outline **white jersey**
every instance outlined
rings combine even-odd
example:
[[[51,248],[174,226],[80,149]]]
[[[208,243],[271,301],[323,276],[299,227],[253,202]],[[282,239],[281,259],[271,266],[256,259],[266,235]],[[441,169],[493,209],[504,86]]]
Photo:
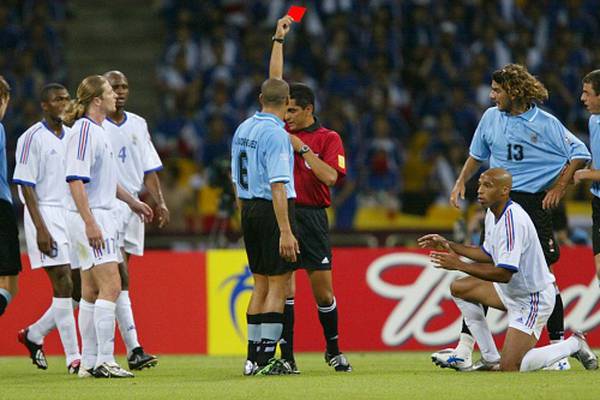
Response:
[[[21,185],[34,186],[39,206],[51,206],[60,207],[65,206],[65,200],[68,194],[68,185],[65,180],[65,163],[66,141],[68,137],[64,128],[61,136],[56,136],[43,120],[33,125],[19,137],[16,150],[16,163],[12,181],[19,185],[19,196],[24,205],[25,203],[21,189]]]
[[[141,191],[144,180],[144,175],[150,172],[157,171],[162,169],[162,163],[152,143],[151,139],[145,119],[133,113],[125,112],[125,119],[122,123],[118,124],[107,118],[104,125],[110,139],[118,168],[118,176],[119,182],[126,190],[135,195]]]
[[[90,209],[104,209],[108,210],[115,207],[117,186],[117,170],[111,145],[103,126],[96,123],[87,117],[83,117],[76,121],[71,130],[71,134],[67,143],[66,160],[66,181],[80,180],[84,182]],[[69,198],[67,206],[68,210],[77,211],[73,198]]]
[[[521,206],[510,199],[497,222],[493,213],[488,208],[485,221],[485,238],[483,246],[483,250],[492,257],[494,264],[498,267],[507,269],[513,272],[511,280],[505,284],[500,282],[499,287],[507,297],[521,297],[544,290],[550,284],[555,281],[554,276],[550,273],[533,223],[531,219]]]

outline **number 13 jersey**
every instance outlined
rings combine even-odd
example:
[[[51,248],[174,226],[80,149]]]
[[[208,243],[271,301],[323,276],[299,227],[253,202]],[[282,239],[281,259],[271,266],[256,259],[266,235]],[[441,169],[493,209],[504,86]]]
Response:
[[[561,172],[563,168],[570,160],[577,159],[591,160],[591,156],[586,146],[561,123],[556,117],[532,104],[527,111],[519,115],[511,115],[494,107],[489,108],[483,115],[475,132],[469,149],[471,157],[481,162],[489,160],[490,168],[500,167],[506,169],[513,177],[513,190],[522,192],[535,193],[548,189]]]

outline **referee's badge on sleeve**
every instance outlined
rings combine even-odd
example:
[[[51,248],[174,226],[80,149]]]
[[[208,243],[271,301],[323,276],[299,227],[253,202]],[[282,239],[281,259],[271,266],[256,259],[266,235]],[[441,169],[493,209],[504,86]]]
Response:
[[[338,155],[338,166],[343,169],[345,169],[345,157],[342,155]]]

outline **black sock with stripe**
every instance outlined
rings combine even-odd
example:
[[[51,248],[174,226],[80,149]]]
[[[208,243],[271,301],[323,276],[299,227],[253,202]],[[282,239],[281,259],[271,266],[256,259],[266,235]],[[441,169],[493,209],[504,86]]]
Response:
[[[338,312],[335,297],[332,304],[323,306],[319,304],[318,309],[319,320],[322,326],[324,335],[326,342],[327,353],[333,356],[340,354],[338,342]]]

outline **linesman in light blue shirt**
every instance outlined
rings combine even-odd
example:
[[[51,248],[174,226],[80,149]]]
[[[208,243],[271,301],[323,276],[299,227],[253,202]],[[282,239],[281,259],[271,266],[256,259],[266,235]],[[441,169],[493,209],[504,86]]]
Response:
[[[18,287],[18,275],[21,270],[21,266],[17,223],[16,218],[12,204],[12,198],[8,182],[6,147],[6,134],[3,126],[0,122],[0,315],[2,315],[12,298],[17,293]],[[0,121],[3,119],[10,100],[10,86],[0,74]]]
[[[593,230],[592,235],[595,266],[599,285],[600,283],[600,68],[587,74],[583,79],[583,86],[581,100],[590,113],[589,124],[590,144],[592,156],[592,168],[577,170],[574,176],[575,184],[583,180],[591,180],[592,184],[591,191],[593,195],[592,204],[593,216]]]
[[[259,100],[263,109],[246,120],[237,128],[232,141],[232,168],[231,172],[242,217],[242,229],[249,266],[254,278],[254,286],[247,312],[248,334],[248,355],[244,367],[244,375],[275,375],[290,373],[290,368],[285,362],[274,358],[276,345],[282,334],[283,313],[287,288],[300,248],[295,237],[294,208],[295,191],[293,177],[293,150],[289,136],[285,130],[283,120],[289,101],[289,86],[285,81],[278,79],[268,79],[262,85]]]
[[[489,161],[490,168],[503,168],[513,176],[513,186],[509,197],[521,206],[531,218],[535,227],[548,265],[555,263],[559,257],[559,248],[553,236],[551,209],[559,204],[576,170],[582,168],[591,158],[586,146],[576,137],[554,116],[538,107],[548,96],[548,92],[542,83],[529,73],[523,65],[509,64],[492,73],[490,99],[496,104],[485,111],[474,134],[470,148],[470,153],[450,195],[450,203],[457,208],[459,198],[464,199],[465,183],[477,172],[484,161]],[[456,351],[448,353],[433,353],[432,358],[442,363],[451,356],[466,359],[465,364],[469,364],[474,342],[465,323]],[[550,341],[561,341],[564,333],[563,302],[557,293],[554,310],[547,323]],[[568,359],[557,361],[550,369],[569,369]]]

